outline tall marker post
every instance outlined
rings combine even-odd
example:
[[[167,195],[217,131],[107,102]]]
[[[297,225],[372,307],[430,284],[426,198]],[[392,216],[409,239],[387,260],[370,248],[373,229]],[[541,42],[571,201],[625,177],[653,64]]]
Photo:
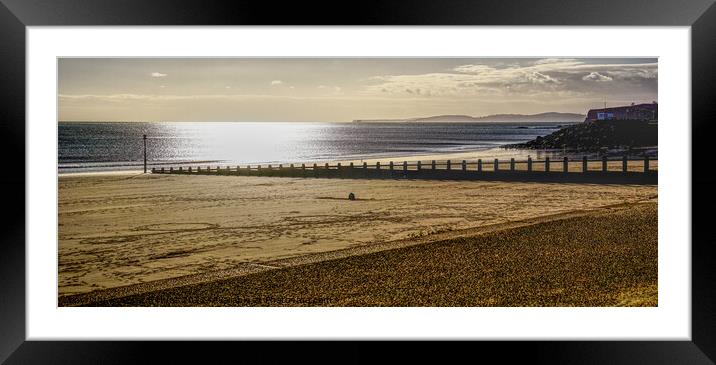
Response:
[[[145,134],[143,135],[144,149],[144,172],[146,175],[147,171],[147,135]]]

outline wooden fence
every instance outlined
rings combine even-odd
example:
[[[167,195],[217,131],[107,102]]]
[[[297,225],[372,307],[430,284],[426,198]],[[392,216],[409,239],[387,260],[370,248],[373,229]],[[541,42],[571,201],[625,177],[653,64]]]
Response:
[[[481,159],[470,161],[464,160],[457,162],[449,161],[431,161],[427,163],[420,161],[382,164],[378,162],[371,164],[365,163],[358,165],[352,164],[308,164],[225,166],[153,167],[151,173],[160,174],[230,175],[237,176],[263,176],[284,177],[366,179],[428,179],[451,180],[491,180],[613,183],[656,184],[658,173],[652,167],[656,161],[650,161],[648,157],[636,160],[624,158],[616,160],[604,158],[597,160],[584,158],[580,160],[570,160],[566,158],[557,161],[546,158],[542,160],[529,159],[521,161],[496,159],[487,161]]]
[[[592,159],[570,160],[566,157],[560,160],[533,160],[529,158],[525,160],[495,160],[430,161],[426,163],[422,161],[412,162],[405,161],[398,163],[391,161],[387,164],[376,163],[350,164],[293,164],[229,166],[152,167],[152,174],[184,174],[288,177],[310,178],[381,179],[429,179],[452,180],[481,180],[610,183],[657,184],[658,172],[651,167],[656,163],[647,157],[643,159],[606,159]]]

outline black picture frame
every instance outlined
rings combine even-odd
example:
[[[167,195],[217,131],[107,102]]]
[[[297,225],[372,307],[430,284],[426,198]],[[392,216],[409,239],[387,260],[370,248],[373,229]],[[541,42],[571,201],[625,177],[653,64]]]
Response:
[[[716,181],[709,172],[710,145],[716,121],[716,69],[711,63],[716,59],[716,7],[711,0],[682,1],[602,0],[597,2],[553,0],[432,1],[428,0],[339,2],[309,1],[278,3],[254,0],[221,1],[121,0],[0,0],[0,131],[2,156],[6,156],[2,170],[3,210],[6,215],[0,255],[0,361],[10,364],[41,363],[67,364],[169,362],[172,358],[185,361],[196,355],[204,362],[273,362],[283,359],[333,360],[338,363],[377,359],[439,359],[443,362],[462,358],[489,359],[489,355],[498,355],[501,361],[520,360],[549,363],[592,363],[707,364],[716,359],[716,307],[715,234],[706,229],[710,222],[709,209],[716,201],[711,191]],[[403,343],[345,342],[329,343],[270,343],[260,352],[256,343],[214,342],[191,343],[179,342],[59,342],[25,341],[25,193],[25,139],[25,36],[26,26],[61,26],[99,25],[146,26],[177,25],[450,25],[687,26],[691,26],[692,120],[692,241],[675,243],[692,246],[692,341],[670,341],[462,342],[458,348],[435,350],[422,344],[409,348]]]

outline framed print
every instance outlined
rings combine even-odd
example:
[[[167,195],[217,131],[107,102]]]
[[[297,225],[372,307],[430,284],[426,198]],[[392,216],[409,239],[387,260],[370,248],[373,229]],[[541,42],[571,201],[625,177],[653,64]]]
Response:
[[[374,359],[374,349],[392,351],[391,358],[460,358],[479,351],[500,354],[508,359],[556,363],[712,363],[716,352],[711,234],[704,229],[711,201],[707,143],[712,134],[716,9],[710,0],[686,5],[663,1],[644,6],[635,1],[564,5],[556,1],[501,3],[366,2],[328,16],[318,11],[336,7],[326,3],[287,4],[279,13],[271,5],[252,1],[227,3],[29,1],[2,0],[2,126],[5,137],[6,228],[2,248],[2,324],[0,359],[9,363],[157,362],[195,350],[215,362],[239,349],[245,361],[289,361],[307,351],[350,361]],[[465,347],[426,355],[399,342],[375,343],[370,340],[460,340]],[[244,340],[324,340],[332,343],[267,343],[267,352]]]

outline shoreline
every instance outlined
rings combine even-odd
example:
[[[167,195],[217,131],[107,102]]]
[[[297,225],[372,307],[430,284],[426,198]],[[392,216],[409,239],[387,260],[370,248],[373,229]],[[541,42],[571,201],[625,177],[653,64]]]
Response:
[[[95,176],[113,176],[134,175],[138,174],[140,175],[144,174],[143,169],[137,170],[120,170],[100,171],[64,172],[58,172],[58,178],[66,177]],[[148,167],[147,175],[151,173],[151,171]]]
[[[495,157],[506,163],[505,159],[514,158],[518,160],[526,160],[528,156],[538,161],[546,157],[550,157],[566,155],[593,155],[595,152],[585,152],[581,154],[566,152],[559,150],[540,150],[521,148],[505,148],[511,145],[502,145],[494,148],[454,152],[434,153],[422,153],[406,155],[399,154],[383,157],[373,157],[350,159],[312,160],[282,163],[285,167],[291,163],[298,164],[302,163],[311,164],[315,163],[319,165],[327,163],[333,164],[338,163],[345,165],[352,163],[357,165],[365,162],[369,164],[381,163],[386,164],[392,161],[398,163],[405,161],[412,162],[420,161],[427,162],[432,160],[441,161],[451,160],[455,162],[465,160],[474,161],[480,158],[485,162],[491,162]],[[58,176],[106,175],[117,175],[137,173],[143,173],[143,168],[130,168],[119,170],[71,171],[66,172],[58,171]],[[171,163],[167,162],[155,163],[148,162],[147,166],[148,172],[153,167],[171,166],[175,167],[182,166],[236,166],[236,163],[218,162],[210,163],[203,161],[189,163],[183,162]],[[241,168],[247,165],[255,166],[259,163],[240,163]],[[265,166],[269,164],[278,165],[278,162],[260,163]],[[654,159],[652,163],[657,164],[658,159]],[[572,162],[577,163],[574,159]]]
[[[304,163],[308,164],[339,163],[346,164],[353,162],[365,161],[369,163],[395,161],[407,159],[408,161],[427,160],[433,159],[442,160],[463,158],[465,159],[480,155],[491,156],[497,154],[510,154],[503,149],[503,146],[489,148],[455,152],[433,153],[399,154],[380,156],[368,156],[364,159],[356,158],[319,159],[315,160],[308,159],[304,161],[300,161],[276,162],[277,161],[259,163],[255,162],[249,163],[239,163],[240,166],[250,165],[254,166],[271,164],[275,165],[282,164],[287,165],[291,163],[297,164]],[[165,161],[155,162],[148,161],[147,166],[149,171],[151,167],[174,166],[235,166],[236,162],[214,161],[178,162],[174,163]],[[136,168],[137,167],[118,170],[71,171],[65,172],[58,171],[59,175],[107,173],[122,173],[143,172],[142,167]],[[93,167],[89,167],[86,169],[93,169]],[[78,168],[71,168],[75,170]]]

